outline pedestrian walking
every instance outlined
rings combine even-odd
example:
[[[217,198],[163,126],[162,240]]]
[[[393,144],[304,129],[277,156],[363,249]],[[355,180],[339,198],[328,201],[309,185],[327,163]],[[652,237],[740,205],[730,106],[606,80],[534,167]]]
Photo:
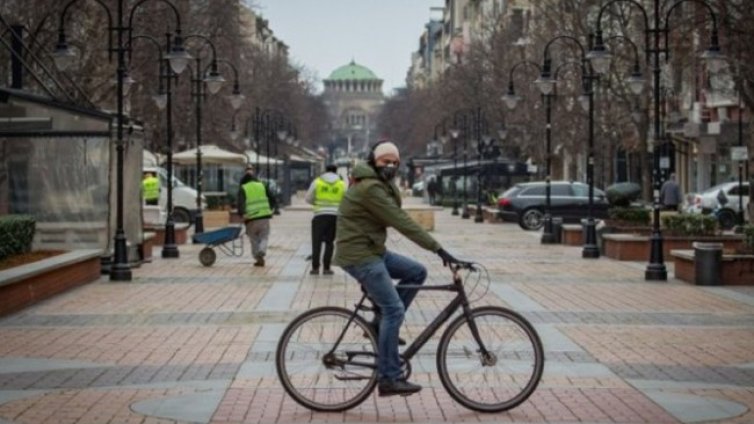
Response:
[[[261,267],[265,266],[265,259],[270,229],[270,220],[272,216],[276,201],[268,186],[257,179],[252,165],[247,165],[245,174],[242,178],[237,198],[237,207],[239,215],[243,217],[245,224],[246,232],[251,244],[252,255],[255,260],[254,266]]]
[[[433,205],[436,203],[437,187],[438,183],[436,181],[435,177],[430,177],[427,182],[427,188],[426,186],[428,197],[429,205]]]
[[[663,209],[677,211],[683,199],[679,186],[676,181],[676,177],[675,173],[671,173],[668,180],[665,181],[661,187],[660,194],[660,199]]]
[[[426,268],[415,260],[386,249],[387,228],[392,227],[418,245],[439,255],[445,264],[459,262],[445,251],[439,243],[401,209],[401,198],[399,189],[393,181],[396,175],[400,161],[399,150],[393,142],[383,141],[373,146],[366,164],[360,163],[353,168],[354,185],[350,186],[341,202],[337,219],[336,250],[334,262],[359,282],[376,307],[374,325],[378,335],[378,392],[380,396],[407,395],[420,391],[422,386],[406,381],[401,370],[399,352],[399,331],[407,310],[416,294],[417,290],[397,290],[392,279],[399,279],[398,286],[423,284],[427,276]]]
[[[323,174],[318,177],[311,183],[305,196],[305,201],[313,206],[314,214],[311,225],[312,251],[312,267],[309,274],[318,275],[320,267],[320,259],[323,266],[323,275],[332,275],[331,264],[334,248],[338,207],[346,191],[346,184],[337,174],[337,166],[328,164]],[[321,254],[323,242],[325,246],[323,257]]]
[[[142,183],[142,189],[143,197],[145,201],[146,205],[158,205],[161,191],[160,183],[159,179],[154,172],[145,172]]]

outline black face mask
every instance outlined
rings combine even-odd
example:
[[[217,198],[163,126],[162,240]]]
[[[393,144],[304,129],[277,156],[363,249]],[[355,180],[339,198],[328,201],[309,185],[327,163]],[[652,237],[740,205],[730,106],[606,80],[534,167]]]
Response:
[[[381,179],[388,182],[395,178],[397,174],[398,169],[395,165],[391,164],[391,165],[375,167],[378,175]]]

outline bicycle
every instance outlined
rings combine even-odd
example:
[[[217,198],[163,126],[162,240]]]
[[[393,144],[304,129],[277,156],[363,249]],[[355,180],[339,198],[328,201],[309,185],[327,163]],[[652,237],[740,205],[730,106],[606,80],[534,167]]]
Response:
[[[411,375],[411,360],[430,339],[460,308],[462,312],[450,322],[444,331],[437,346],[436,365],[443,386],[453,399],[471,410],[490,413],[508,410],[520,405],[534,392],[541,378],[544,365],[544,353],[540,338],[533,327],[523,316],[509,309],[493,306],[471,308],[460,271],[480,272],[473,262],[450,265],[453,277],[453,284],[439,285],[402,286],[407,289],[452,291],[458,294],[400,355],[405,378]],[[367,297],[365,293],[353,310],[332,306],[318,307],[305,312],[294,319],[283,332],[276,351],[276,370],[286,392],[299,404],[315,411],[336,412],[351,409],[367,399],[377,385],[377,338],[373,328],[359,312],[375,309],[364,304]]]

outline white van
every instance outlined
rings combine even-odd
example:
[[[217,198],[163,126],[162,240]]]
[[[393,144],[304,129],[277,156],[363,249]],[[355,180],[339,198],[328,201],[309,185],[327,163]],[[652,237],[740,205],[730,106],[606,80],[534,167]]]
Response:
[[[193,188],[185,184],[173,175],[172,179],[173,183],[173,187],[172,191],[173,197],[173,218],[176,223],[193,223],[193,219],[196,212],[196,201],[197,191]],[[143,166],[143,173],[149,172],[156,173],[160,181],[161,190],[159,204],[160,208],[164,210],[167,209],[167,171],[161,167]],[[207,201],[203,194],[201,200],[203,210],[207,209]]]

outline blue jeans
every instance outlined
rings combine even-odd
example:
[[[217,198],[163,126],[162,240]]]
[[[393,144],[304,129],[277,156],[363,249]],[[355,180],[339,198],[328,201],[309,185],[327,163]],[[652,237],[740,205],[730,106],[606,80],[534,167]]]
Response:
[[[405,312],[417,293],[417,289],[409,289],[397,290],[393,282],[393,278],[399,280],[398,287],[402,285],[422,285],[427,277],[427,270],[422,264],[410,258],[387,251],[381,260],[359,265],[347,266],[343,268],[346,272],[362,284],[372,301],[380,307],[382,316],[379,324],[378,347],[378,372],[380,379],[394,381],[402,377],[398,347],[398,340],[400,327],[404,320]]]

